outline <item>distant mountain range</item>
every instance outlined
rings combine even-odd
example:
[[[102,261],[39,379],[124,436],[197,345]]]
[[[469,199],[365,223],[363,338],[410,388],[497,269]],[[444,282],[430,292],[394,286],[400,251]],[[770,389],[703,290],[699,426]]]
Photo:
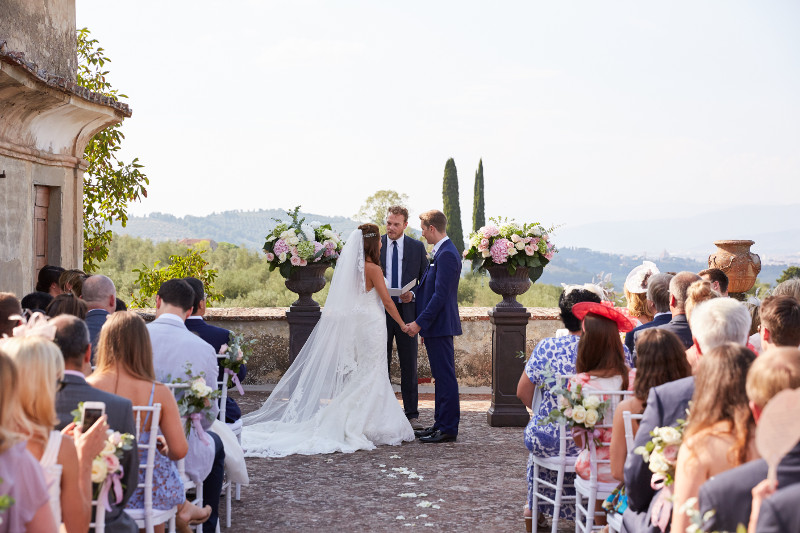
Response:
[[[558,228],[554,238],[560,250],[545,270],[540,282],[550,284],[589,282],[600,273],[610,274],[612,283],[619,291],[629,271],[644,259],[653,260],[662,271],[701,270],[707,267],[707,256],[714,251],[713,241],[724,238],[746,238],[757,241],[752,250],[761,255],[763,264],[759,279],[772,285],[788,265],[800,265],[800,248],[797,237],[800,233],[800,206],[751,207],[745,212],[738,210],[724,210],[714,213],[681,219],[653,221],[636,225],[629,222],[600,222],[590,225]],[[191,238],[211,239],[261,250],[266,234],[277,224],[272,218],[287,219],[284,209],[249,211],[228,211],[201,217],[192,216],[178,217],[162,213],[153,213],[147,216],[130,218],[126,228],[118,224],[111,227],[114,232],[158,241]],[[307,220],[330,224],[337,231],[347,236],[359,223],[347,217],[331,217],[303,213]]]

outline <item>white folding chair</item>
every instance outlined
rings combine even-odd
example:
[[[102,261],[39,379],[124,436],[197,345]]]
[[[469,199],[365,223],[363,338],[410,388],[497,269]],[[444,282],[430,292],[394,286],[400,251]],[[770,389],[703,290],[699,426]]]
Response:
[[[140,464],[139,469],[145,468],[145,482],[138,485],[144,492],[144,509],[125,509],[126,513],[130,515],[136,522],[138,527],[149,533],[153,533],[154,526],[171,520],[170,529],[174,531],[174,518],[177,511],[177,507],[167,510],[153,509],[153,474],[155,454],[159,453],[156,447],[161,408],[161,404],[157,403],[152,406],[134,406],[133,411],[135,419],[137,441],[141,451],[142,443],[138,440],[142,429],[142,414],[147,412],[151,414],[150,427],[150,438],[144,447],[147,451],[147,459],[145,464]]]
[[[604,482],[598,480],[598,465],[610,465],[610,459],[599,459],[597,455],[597,448],[608,448],[611,444],[603,442],[595,443],[595,439],[589,437],[588,442],[590,461],[590,479],[586,480],[577,475],[575,480],[576,506],[575,533],[586,533],[596,530],[600,530],[604,526],[594,526],[595,516],[605,516],[605,511],[596,511],[597,501],[604,501],[618,485],[618,481]],[[611,431],[613,418],[616,407],[623,397],[632,395],[632,391],[596,390],[591,390],[591,394],[610,399],[610,404],[601,423],[597,424],[595,428]]]
[[[223,373],[221,381],[216,382],[221,391],[219,412],[218,416],[218,420],[224,424],[226,423],[226,415],[228,391],[228,374]],[[231,528],[232,502],[232,484],[226,472],[222,487],[222,491],[225,495],[226,513],[226,528]],[[217,355],[219,361],[223,360],[227,357],[224,355]],[[238,486],[237,493],[238,495]]]
[[[92,500],[92,506],[95,510],[95,521],[90,523],[90,529],[93,529],[95,533],[104,533],[105,527],[105,506],[98,500]]]
[[[622,413],[623,417],[626,445],[628,451],[633,450],[634,439],[635,435],[633,431],[632,420],[641,420],[643,416],[642,414],[633,414],[627,410]],[[609,526],[610,533],[620,533],[622,526],[622,515],[616,512],[608,511],[606,514],[607,523]]]

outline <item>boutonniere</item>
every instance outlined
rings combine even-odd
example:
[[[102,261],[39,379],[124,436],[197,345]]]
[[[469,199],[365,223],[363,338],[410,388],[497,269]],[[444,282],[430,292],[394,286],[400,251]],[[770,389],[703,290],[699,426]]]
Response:
[[[431,265],[433,264],[435,255],[432,249],[428,254],[428,260]]]

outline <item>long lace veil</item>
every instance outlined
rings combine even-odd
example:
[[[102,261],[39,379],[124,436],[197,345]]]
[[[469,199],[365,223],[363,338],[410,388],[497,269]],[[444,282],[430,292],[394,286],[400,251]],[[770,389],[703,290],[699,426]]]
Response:
[[[363,238],[361,230],[355,229],[346,241],[337,263],[321,318],[293,363],[260,409],[241,417],[245,426],[263,422],[279,422],[294,424],[308,420],[340,393],[349,376],[356,367],[357,359],[356,333],[361,324],[359,308],[365,289]]]

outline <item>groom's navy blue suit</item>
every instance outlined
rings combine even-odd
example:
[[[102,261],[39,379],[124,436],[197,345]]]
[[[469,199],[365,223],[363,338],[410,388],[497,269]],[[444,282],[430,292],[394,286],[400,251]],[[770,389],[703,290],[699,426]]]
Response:
[[[417,305],[417,322],[427,350],[432,374],[435,380],[435,400],[434,427],[443,433],[457,435],[460,416],[458,385],[455,373],[453,336],[462,334],[457,302],[457,293],[461,270],[461,257],[452,241],[448,239],[441,244],[428,268],[425,272],[415,293]]]

